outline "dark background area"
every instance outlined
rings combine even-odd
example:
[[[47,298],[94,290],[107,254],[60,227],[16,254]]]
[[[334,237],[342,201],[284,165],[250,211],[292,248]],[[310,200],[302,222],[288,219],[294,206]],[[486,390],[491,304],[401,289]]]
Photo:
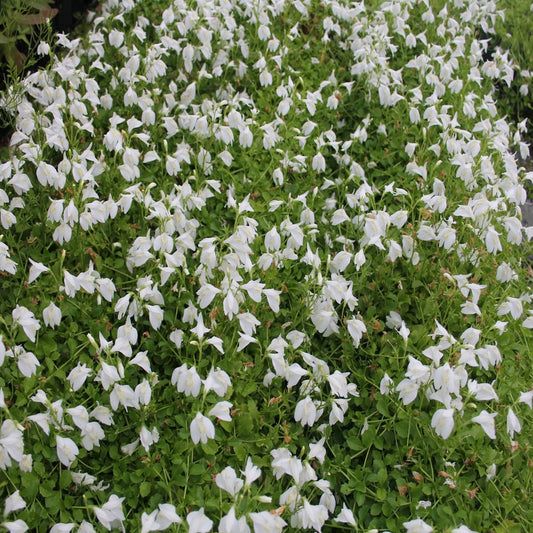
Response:
[[[81,21],[86,12],[97,7],[99,0],[55,0],[50,6],[57,11],[51,22],[52,28],[55,33],[71,33]],[[0,110],[0,147],[8,145],[13,130],[9,118],[3,110]],[[8,73],[8,69],[5,58],[0,58],[0,90],[4,90],[9,81]],[[48,57],[43,57],[32,63],[31,67],[23,69],[19,76],[23,76],[27,73],[46,66],[49,59]],[[17,49],[25,55],[29,53],[28,46],[23,40],[17,42]],[[38,35],[38,30],[36,27],[33,34]],[[0,0],[0,9],[1,7],[2,0]],[[30,38],[30,41],[35,40]]]
[[[58,10],[57,14],[52,21],[54,31],[59,32],[70,32],[78,23],[88,9],[93,9],[98,5],[98,0],[56,0],[52,6]]]

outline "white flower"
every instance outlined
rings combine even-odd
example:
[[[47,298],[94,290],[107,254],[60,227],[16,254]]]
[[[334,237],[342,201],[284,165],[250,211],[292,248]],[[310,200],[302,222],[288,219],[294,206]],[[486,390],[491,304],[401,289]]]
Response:
[[[254,465],[250,456],[248,456],[246,465],[245,470],[240,472],[245,476],[245,486],[248,486],[256,480],[261,476],[261,469]]]
[[[205,444],[209,439],[213,439],[215,435],[215,428],[212,422],[206,417],[199,412],[197,414],[191,423],[190,428],[191,437],[194,444],[198,444],[200,441]]]
[[[478,305],[473,302],[469,301],[465,301],[461,306],[461,312],[466,315],[471,315],[475,314],[479,316],[481,316],[481,311]]]
[[[43,320],[46,326],[53,329],[60,324],[62,318],[62,314],[60,309],[53,302],[49,302],[51,303],[43,310]]]
[[[347,376],[349,376],[349,372],[345,372],[343,373],[337,370],[332,374],[330,374],[327,378],[331,388],[332,392],[335,396],[346,398],[348,395],[348,389]]]
[[[174,505],[170,504],[159,504],[159,508],[148,514],[143,512],[141,519],[142,526],[141,533],[147,533],[153,531],[159,531],[168,529],[172,523],[181,524],[182,520],[177,514]]]
[[[137,396],[131,386],[127,385],[121,385],[115,382],[115,384],[109,398],[110,404],[113,410],[117,410],[120,403],[127,411],[127,407],[132,407],[139,410],[139,401]]]
[[[411,403],[416,399],[418,392],[419,387],[419,383],[416,382],[407,378],[401,381],[396,387],[396,391],[399,392],[399,397],[402,401],[405,406]]]
[[[49,268],[42,264],[43,263],[33,261],[30,257],[29,260],[30,261],[32,265],[30,268],[28,279],[28,283],[32,283],[40,274],[44,272],[49,271]]]
[[[509,408],[507,419],[507,432],[513,440],[515,432],[520,434],[521,428],[521,424],[518,418],[515,414],[513,410]]]
[[[49,55],[50,53],[50,46],[47,42],[43,41],[40,41],[38,46],[37,49],[37,54],[40,55]]]
[[[222,291],[221,290],[206,282],[196,293],[198,297],[198,305],[203,309],[210,305],[215,296]]]
[[[488,413],[485,409],[480,414],[472,418],[472,421],[481,425],[486,434],[492,439],[496,439],[495,428],[495,422],[494,420],[498,413]]]
[[[527,405],[531,408],[533,408],[533,390],[529,390],[531,391],[523,392],[521,393],[518,401]]]
[[[320,173],[321,172],[325,171],[326,167],[326,162],[324,157],[321,153],[317,153],[312,159],[312,169]]]
[[[354,346],[357,348],[359,345],[364,333],[366,333],[366,327],[363,321],[358,319],[352,318],[347,321],[346,323],[350,336],[352,337]]]
[[[274,252],[279,250],[281,245],[281,238],[275,226],[265,234],[264,242],[267,252]]]
[[[49,531],[49,533],[70,533],[74,527],[76,525],[73,523],[59,523],[52,526],[52,527]]]
[[[63,222],[57,226],[54,231],[52,237],[54,241],[61,245],[65,242],[70,242],[72,235],[72,230],[70,226]]]
[[[236,517],[235,510],[233,506],[228,513],[221,519],[218,528],[218,533],[250,533],[250,529],[246,522],[246,517],[244,516],[238,519]]]
[[[331,218],[331,223],[334,227],[335,226],[342,224],[342,223],[350,220],[350,219],[343,208],[336,210],[333,214]]]
[[[123,454],[131,456],[135,451],[137,448],[139,444],[139,439],[136,439],[136,440],[128,444],[121,446],[121,451]]]
[[[329,418],[329,425],[333,425],[338,422],[343,422],[345,414],[348,408],[348,400],[340,398],[334,400],[331,406],[331,410]],[[321,413],[321,412],[317,416],[318,419]]]
[[[103,360],[101,363],[101,368],[95,380],[101,382],[104,390],[108,390],[115,382],[121,379],[119,372],[115,366],[105,363]]]
[[[47,185],[53,185],[56,180],[58,176],[58,172],[56,168],[49,164],[43,161],[40,161],[37,168],[36,176],[40,184],[44,187]]]
[[[201,389],[202,381],[196,370],[194,366],[189,369],[186,368],[186,365],[182,365],[183,371],[179,373],[177,380],[177,392],[184,392],[186,396],[190,396],[197,397]],[[177,368],[175,372],[178,370]],[[174,374],[173,379],[174,381]]]
[[[77,446],[72,439],[68,438],[64,438],[57,435],[56,438],[56,449],[58,458],[62,464],[69,468],[75,460],[79,452],[79,450]]]
[[[109,499],[101,508],[95,507],[93,509],[99,521],[106,529],[110,531],[115,528],[121,527],[125,517],[122,508],[122,502],[125,498],[120,498],[114,494],[112,494]]]
[[[390,393],[394,384],[394,382],[386,372],[380,382],[380,392],[382,395],[386,395],[390,394]]]
[[[424,365],[419,361],[413,357],[409,355],[409,362],[408,369],[406,373],[406,377],[418,383],[427,383],[430,377],[430,370],[428,366]]]
[[[40,329],[41,325],[32,312],[23,306],[16,305],[15,309],[12,310],[12,315],[13,321],[22,327],[27,337],[33,342],[35,342],[36,332]]]
[[[494,478],[496,474],[497,469],[496,464],[493,463],[487,468],[486,475],[487,480],[490,480]]]
[[[148,514],[144,511],[141,516],[141,533],[148,533],[154,531],[159,531],[162,529],[157,521],[158,511],[157,509]]]
[[[104,431],[98,422],[89,422],[81,429],[82,444],[86,450],[91,451],[94,446],[99,446],[100,440],[105,437]]]
[[[511,281],[513,279],[518,279],[518,275],[516,273],[512,268],[509,263],[504,262],[499,265],[497,269],[496,278],[498,281],[505,282]]]
[[[279,313],[280,303],[280,297],[281,291],[273,289],[263,289],[263,293],[267,297],[267,301],[269,306],[274,313]]]
[[[421,519],[417,519],[403,523],[403,525],[406,529],[408,533],[429,533],[433,532],[433,528],[426,523]]]
[[[420,500],[417,504],[416,509],[420,509],[421,508],[426,509],[432,506],[432,502],[430,501],[424,500]]]
[[[189,533],[206,533],[210,531],[214,522],[206,516],[204,512],[203,506],[199,511],[195,511],[191,512],[187,515],[187,521],[189,528]]]
[[[150,431],[143,425],[140,432],[140,441],[146,452],[148,452],[149,448],[153,443],[157,443],[159,440],[159,433],[156,427],[155,427]]]
[[[261,300],[261,296],[265,285],[257,280],[252,280],[240,286],[242,290],[243,289],[247,291],[248,295],[254,302],[259,303]]]
[[[237,477],[235,470],[229,466],[216,475],[215,481],[217,486],[223,490],[227,491],[233,498],[241,490],[244,484],[243,480]]]
[[[231,417],[230,410],[233,404],[227,401],[221,401],[216,404],[208,413],[209,416],[212,416],[224,421],[231,421]]]
[[[438,409],[434,414],[432,418],[431,425],[434,429],[437,434],[444,439],[447,439],[450,435],[453,429],[454,425],[454,409]]]
[[[308,529],[312,528],[316,531],[320,531],[328,517],[328,509],[322,504],[314,505],[310,504],[308,500],[304,499],[303,504],[291,518],[291,525],[293,528],[304,529]]]
[[[18,354],[17,361],[17,365],[21,373],[26,377],[30,377],[36,373],[36,367],[41,365],[32,352],[27,352],[22,349]]]
[[[108,36],[109,44],[114,47],[118,48],[123,44],[124,40],[124,34],[121,32],[117,30],[113,29],[111,32],[110,31]]]
[[[347,508],[345,503],[343,503],[343,506],[340,512],[334,520],[336,522],[349,524],[353,526],[356,526],[356,522],[352,511]]]
[[[362,265],[364,265],[366,261],[366,259],[363,248],[362,250],[361,248],[354,256],[354,261],[353,261],[357,271],[359,271]]]
[[[512,317],[516,320],[520,318],[523,312],[523,308],[522,301],[518,298],[508,297],[506,301],[500,305],[497,311],[497,316],[502,316],[508,313],[510,313]]]
[[[23,533],[27,531],[29,529],[26,523],[21,519],[17,519],[16,521],[10,522],[3,522],[1,525],[5,527],[9,532],[10,533]]]
[[[287,524],[280,516],[266,511],[255,513],[249,513],[248,517],[252,520],[254,528],[254,533],[281,533],[283,529]]]
[[[209,332],[211,330],[209,328],[205,327],[203,317],[201,313],[199,313],[196,319],[197,323],[195,327],[190,330],[193,333],[197,335],[197,336],[200,340],[204,338],[205,333]]]
[[[52,418],[49,414],[45,413],[38,413],[33,415],[29,415],[27,418],[37,424],[45,433],[48,436],[50,432],[50,423],[52,422]]]
[[[26,503],[19,493],[19,489],[13,493],[13,494],[6,498],[4,506],[4,517],[8,515],[10,512],[20,510],[26,508]]]
[[[146,308],[149,313],[149,320],[151,325],[153,329],[158,330],[163,320],[163,311],[159,305],[148,305],[147,303]]]
[[[502,246],[499,237],[499,233],[495,230],[493,226],[489,226],[489,227],[485,236],[485,241],[487,248],[487,252],[495,254],[502,250]]]
[[[317,416],[317,410],[315,405],[312,399],[308,396],[298,402],[295,409],[294,416],[295,420],[301,423],[302,426],[308,425],[313,426],[318,417]]]
[[[83,429],[87,424],[89,420],[89,414],[86,408],[81,405],[79,405],[73,408],[69,408],[65,411],[72,417],[74,423],[78,428]]]
[[[88,376],[92,375],[92,370],[87,367],[85,363],[81,364],[78,362],[77,366],[71,370],[67,378],[74,392],[82,387],[86,380]]]
[[[152,390],[150,384],[146,378],[141,382],[137,385],[135,389],[135,396],[137,400],[140,405],[147,405],[151,402]]]
[[[253,134],[249,127],[244,127],[244,128],[240,130],[239,138],[239,142],[242,147],[245,148],[251,147],[253,142]]]
[[[81,287],[79,280],[67,271],[65,269],[64,274],[64,286],[63,288],[66,294],[71,297],[74,297],[77,291],[79,291]]]
[[[238,333],[239,335],[239,339],[237,348],[237,352],[239,352],[245,349],[249,344],[259,342],[255,338],[250,335],[243,333],[239,331]]]
[[[112,302],[114,294],[115,294],[116,288],[112,280],[108,278],[100,278],[96,280],[98,290],[102,297],[108,302]]]
[[[122,336],[118,336],[116,340],[113,344],[113,346],[110,351],[112,353],[117,353],[117,351],[129,359],[132,355],[132,349],[131,345],[126,337]]]
[[[228,388],[232,386],[231,380],[228,374],[224,371],[217,367],[216,369],[211,368],[210,372],[205,380],[203,380],[204,390],[206,392],[213,390],[219,397],[223,397],[226,393]]]
[[[177,524],[181,524],[182,522],[181,518],[177,515],[176,510],[174,505],[166,503],[167,504],[159,504],[158,508],[159,508],[157,520],[162,529],[166,529],[173,523]]]
[[[330,268],[333,273],[341,273],[347,268],[350,263],[352,259],[352,254],[348,252],[343,250],[343,251],[338,252],[332,260],[330,264]]]
[[[84,520],[83,520],[79,526],[77,533],[96,533],[96,531],[93,526],[93,525],[88,522]]]
[[[323,463],[325,458],[326,452],[324,445],[325,441],[325,437],[322,437],[318,442],[309,444],[309,453],[308,458],[310,459],[314,458],[318,459],[319,463]]]

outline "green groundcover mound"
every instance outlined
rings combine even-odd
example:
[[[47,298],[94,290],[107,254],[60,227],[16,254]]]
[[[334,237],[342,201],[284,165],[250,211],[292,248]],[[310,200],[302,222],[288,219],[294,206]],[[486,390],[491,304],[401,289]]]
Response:
[[[501,114],[493,97],[495,83],[510,84],[519,66],[486,39],[502,14],[489,0],[363,2],[298,0],[111,1],[90,16],[90,30],[82,39],[57,38],[62,52],[2,101],[16,123],[9,154],[0,164],[0,493],[4,502],[3,527],[12,532],[171,531],[232,533],[297,531],[518,532],[533,531],[532,436],[533,371],[531,275],[523,261],[533,229],[520,225],[527,175],[517,164],[517,154],[527,157],[526,123],[510,124]],[[38,53],[55,54],[42,42]]]

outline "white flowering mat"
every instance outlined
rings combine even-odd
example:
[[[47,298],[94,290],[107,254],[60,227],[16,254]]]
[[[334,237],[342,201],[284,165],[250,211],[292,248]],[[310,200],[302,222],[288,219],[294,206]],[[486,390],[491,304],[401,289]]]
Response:
[[[531,232],[520,224],[526,174],[511,153],[528,154],[525,122],[514,126],[501,117],[493,96],[494,82],[510,83],[517,68],[502,49],[492,50],[479,33],[489,34],[498,14],[494,1],[394,1],[372,6],[341,0],[140,2],[104,1],[84,39],[58,38],[61,50],[48,69],[28,76],[20,100],[10,99],[16,123],[10,159],[0,163],[0,365],[0,489],[4,502],[3,526],[11,532],[174,531],[228,533],[298,531],[504,532],[533,530],[531,439],[533,388],[531,288],[520,259]]]

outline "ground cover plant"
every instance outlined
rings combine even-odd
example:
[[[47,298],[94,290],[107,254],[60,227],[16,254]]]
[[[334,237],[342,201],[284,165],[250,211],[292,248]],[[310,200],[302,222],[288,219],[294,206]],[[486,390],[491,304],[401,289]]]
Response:
[[[518,67],[501,48],[488,53],[488,36],[501,15],[493,1],[400,1],[365,4],[340,0],[148,2],[110,0],[91,16],[91,28],[84,38],[58,37],[62,51],[47,68],[27,77],[22,99],[11,109],[16,125],[9,154],[0,164],[0,266],[2,297],[0,304],[0,483],[4,507],[2,526],[9,531],[186,531],[190,532],[365,531],[527,531],[533,528],[531,427],[533,398],[531,276],[524,263],[531,231],[521,227],[520,206],[525,200],[524,182],[532,176],[517,166],[515,151],[527,156],[526,123],[512,124],[502,117],[493,98],[495,82],[510,83]]]
[[[498,21],[495,26],[496,32],[491,41],[496,46],[509,51],[509,58],[521,67],[515,70],[515,76],[511,84],[498,84],[498,107],[507,115],[514,118],[516,123],[527,117],[529,122],[533,116],[533,95],[530,89],[530,81],[533,74],[533,20],[531,16],[531,2],[517,2],[513,4],[506,0],[502,0],[499,5],[504,8],[505,16]],[[527,138],[531,139],[531,131],[529,133]]]

